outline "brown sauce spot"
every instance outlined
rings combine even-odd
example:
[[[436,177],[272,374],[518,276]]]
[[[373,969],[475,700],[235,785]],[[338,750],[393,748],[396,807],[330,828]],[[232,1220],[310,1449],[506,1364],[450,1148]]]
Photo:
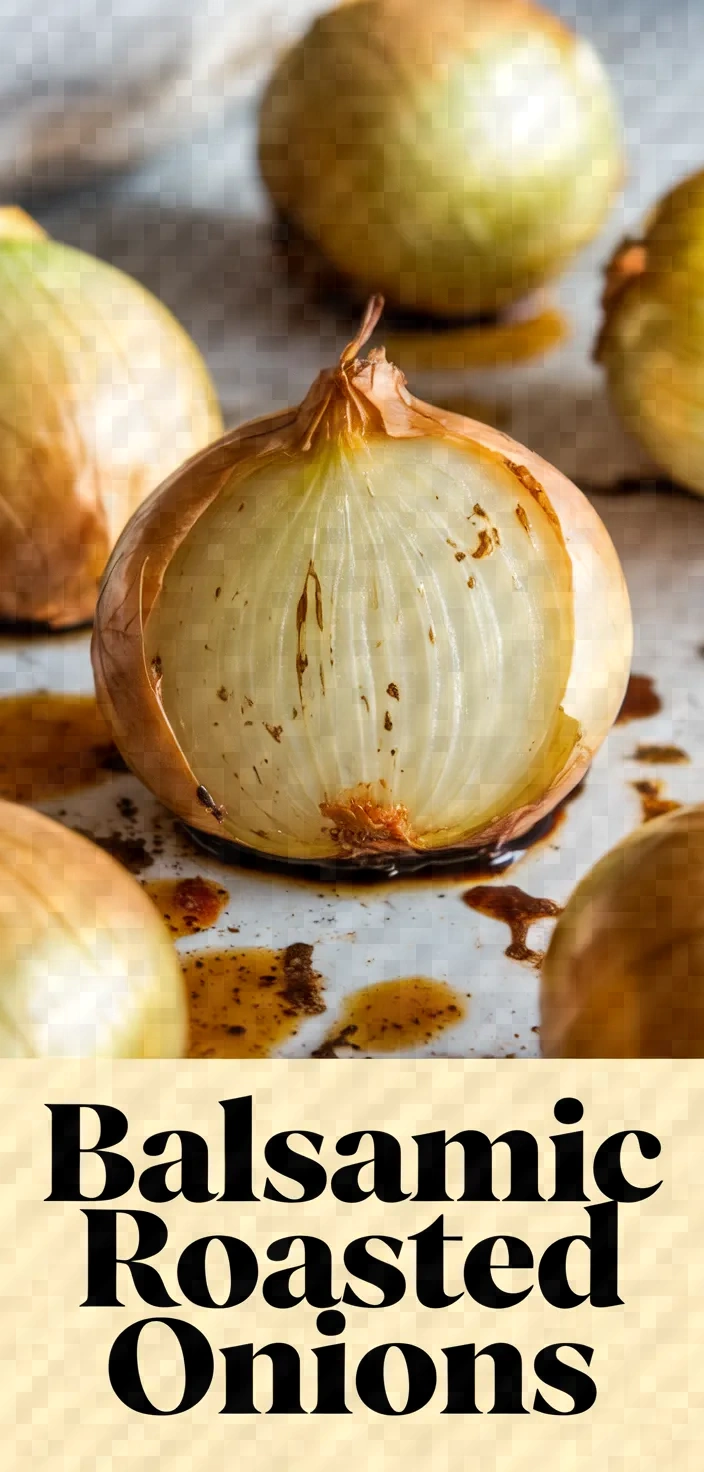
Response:
[[[411,977],[372,984],[346,998],[339,1021],[334,1030],[313,1056],[328,1058],[337,1056],[336,1049],[345,1046],[361,1052],[391,1053],[426,1044],[446,1029],[460,1022],[467,1015],[467,999],[445,983],[422,977]]]
[[[683,806],[680,802],[662,797],[664,782],[650,779],[643,779],[632,783],[631,785],[641,798],[642,822],[646,823],[667,813],[677,810]]]
[[[392,698],[398,701],[400,700],[400,694],[398,686],[395,682],[390,682],[387,688],[387,694]]]
[[[132,874],[139,874],[153,865],[155,857],[147,848],[143,839],[130,837],[114,832],[106,836],[97,835],[81,827],[75,827],[74,831],[86,838],[107,853]]]
[[[429,641],[434,645],[435,643],[435,635],[432,626],[430,626],[428,632]]]
[[[390,714],[388,711],[385,714],[384,724],[384,728],[387,732],[393,730],[393,725]]]
[[[672,765],[689,763],[690,759],[687,753],[677,746],[671,745],[639,745],[629,759],[643,763],[656,765],[661,764]]]
[[[182,964],[189,997],[190,1019],[189,1058],[257,1058],[270,1056],[273,1050],[296,1032],[302,1017],[325,1011],[320,994],[320,977],[313,971],[311,961],[313,946],[296,943],[281,951],[257,947],[183,957]]]
[[[477,547],[471,554],[472,558],[477,560],[491,554],[493,550],[493,544],[491,536],[487,529],[483,528],[479,530],[479,539]]]
[[[280,744],[283,729],[282,725],[274,726],[268,723],[264,723],[267,731],[276,742]]]
[[[631,674],[622,705],[616,719],[615,724],[623,724],[632,720],[649,718],[654,716],[662,710],[662,702],[655,688],[653,679],[647,675]]]
[[[474,577],[470,577],[467,581],[468,588],[472,589],[475,585],[475,581]]]
[[[456,562],[461,562],[466,559],[466,553],[462,551],[458,551],[454,554]]]
[[[217,695],[220,700],[226,703],[229,697],[227,689],[223,685],[217,690]]]
[[[148,882],[142,886],[161,914],[174,939],[200,932],[213,926],[228,903],[229,897],[227,890],[207,879],[197,876],[191,878],[177,879],[162,879]]]
[[[94,698],[88,696],[34,693],[0,698],[0,798],[18,802],[39,802],[104,782],[111,773],[125,768]]]
[[[498,885],[494,886],[478,885],[466,891],[462,897],[466,905],[480,913],[507,924],[511,933],[511,941],[505,952],[506,956],[537,967],[542,963],[543,953],[531,950],[527,944],[528,928],[539,919],[557,917],[563,908],[549,899],[533,897],[515,885]]]
[[[515,509],[516,515],[520,523],[528,535],[530,535],[530,528],[527,514],[523,506],[519,502]]]

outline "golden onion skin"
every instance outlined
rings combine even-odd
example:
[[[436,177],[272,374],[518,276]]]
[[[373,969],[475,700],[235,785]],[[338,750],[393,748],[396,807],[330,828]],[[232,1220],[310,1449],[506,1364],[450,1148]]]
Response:
[[[609,852],[578,885],[557,925],[542,967],[540,1043],[544,1056],[577,1058],[704,1057],[704,805],[679,810],[645,824]]]
[[[0,619],[41,622],[60,629],[92,618],[100,579],[113,544],[135,508],[182,460],[221,434],[222,421],[213,385],[197,349],[169,312],[137,282],[104,262],[48,239],[21,211],[0,209]]]
[[[93,639],[93,665],[99,702],[125,760],[163,802],[195,828],[273,857],[319,861],[485,847],[524,833],[579,781],[619,710],[630,666],[631,620],[623,574],[608,534],[588,500],[557,471],[498,431],[415,400],[381,348],[356,356],[370,329],[369,320],[336,369],[322,373],[300,408],[245,425],[187,463],[133,518],[114,551],[101,588]]]
[[[259,143],[260,170],[276,207],[358,290],[379,290],[396,306],[450,318],[497,312],[559,273],[575,252],[598,232],[623,175],[619,126],[607,79],[593,48],[531,0],[438,0],[430,5],[411,0],[358,0],[325,13],[279,64],[262,102]]]
[[[181,1057],[185,1052],[187,1037],[187,1002],[183,975],[171,938],[151,901],[121,866],[89,841],[32,809],[1,801],[0,814],[0,1057]]]
[[[606,371],[610,395],[627,429],[637,438],[655,462],[677,482],[704,496],[704,170],[683,181],[663,198],[647,220],[641,238],[624,240],[607,269],[603,321],[595,355]]]

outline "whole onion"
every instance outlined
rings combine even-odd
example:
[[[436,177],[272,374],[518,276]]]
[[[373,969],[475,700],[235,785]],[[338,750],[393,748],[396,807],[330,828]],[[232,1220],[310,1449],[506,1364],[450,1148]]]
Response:
[[[641,237],[624,240],[608,267],[604,297],[604,319],[595,354],[606,370],[610,392],[626,427],[637,437],[656,463],[683,485],[704,496],[704,170],[683,181],[662,199],[645,223]]]
[[[328,259],[342,275],[366,291],[379,289],[398,306],[453,317],[498,311],[559,272],[579,247],[596,235],[623,174],[619,127],[606,75],[592,47],[531,0],[355,0],[320,17],[277,67],[261,105],[259,150],[261,170],[275,205]]]
[[[178,1057],[184,1054],[187,1032],[187,1005],[183,976],[171,939],[154,906],[139,886],[114,860],[83,838],[33,810],[2,801],[0,811],[0,1057]]]
[[[578,782],[619,710],[629,668],[632,623],[623,575],[607,532],[589,502],[556,470],[496,430],[414,399],[381,348],[357,357],[382,308],[378,299],[335,369],[321,373],[300,407],[245,425],[190,461],[131,520],[110,559],[96,613],[92,655],[99,701],[125,759],[162,801],[197,829],[236,841],[261,854],[316,860],[414,854],[497,844],[526,830]]]
[[[672,812],[639,828],[607,854],[578,885],[557,925],[543,965],[541,1005],[541,1045],[547,1057],[704,1057],[704,805]]]
[[[52,241],[19,210],[0,210],[0,619],[40,621],[58,628],[91,618],[99,580],[117,536],[139,503],[185,458],[222,433],[222,422],[213,387],[200,355],[183,329],[160,303],[129,276],[90,256]]]

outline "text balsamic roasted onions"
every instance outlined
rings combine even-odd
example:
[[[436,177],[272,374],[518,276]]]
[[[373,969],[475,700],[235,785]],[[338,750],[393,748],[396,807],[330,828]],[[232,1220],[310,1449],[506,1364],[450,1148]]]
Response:
[[[212,382],[194,344],[165,307],[129,276],[87,254],[53,241],[19,209],[0,209],[0,620],[38,621],[59,628],[85,621],[93,615],[99,581],[115,540],[136,507],[182,460],[222,433],[222,422]]]
[[[109,856],[82,837],[41,814],[23,806],[0,802],[0,1057],[180,1057],[186,1049],[187,1007],[184,978],[168,931],[141,887]]]
[[[358,357],[382,309],[376,298],[356,339],[343,353],[338,367],[322,373],[300,407],[244,426],[189,462],[132,519],[113,554],[101,591],[92,646],[98,696],[125,759],[161,799],[191,825],[266,855],[312,860],[353,859],[495,845],[525,831],[579,781],[619,709],[629,669],[632,626],[623,575],[610,539],[592,506],[560,473],[498,431],[414,399],[381,348]]]

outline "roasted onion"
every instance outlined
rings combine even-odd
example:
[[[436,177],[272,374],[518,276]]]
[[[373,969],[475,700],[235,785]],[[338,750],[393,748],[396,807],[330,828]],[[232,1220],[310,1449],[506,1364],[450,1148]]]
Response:
[[[107,854],[70,830],[31,809],[0,801],[0,1057],[178,1057],[186,1051],[187,1007],[183,975],[167,929],[139,885]]]
[[[365,292],[378,289],[401,307],[451,317],[496,312],[561,271],[577,249],[597,233],[619,184],[623,170],[618,121],[606,76],[593,48],[532,0],[357,0],[323,14],[277,67],[262,104],[259,147],[261,172],[277,209],[349,280]]]
[[[95,258],[52,241],[20,210],[0,210],[0,620],[41,621],[58,629],[92,617],[99,580],[117,536],[139,503],[185,458],[221,434],[222,422],[213,386],[196,347],[168,311],[135,280]]]
[[[606,370],[610,392],[627,429],[638,439],[657,464],[684,486],[704,496],[704,170],[684,181],[664,197],[645,222],[641,237],[624,240],[607,269],[603,301],[604,319],[595,354]]]
[[[617,555],[593,506],[560,473],[500,432],[417,400],[380,348],[358,357],[382,309],[377,298],[337,368],[321,373],[300,407],[243,426],[189,462],[134,516],[114,551],[101,590],[92,642],[97,695],[124,758],[161,799],[191,825],[264,854],[306,860],[343,859],[495,845],[525,831],[579,781],[620,707],[630,663],[631,627],[628,598]]]
[[[547,1057],[704,1057],[704,805],[679,810],[652,821],[635,831],[603,858],[577,886],[556,928],[542,968],[541,1046]]]

